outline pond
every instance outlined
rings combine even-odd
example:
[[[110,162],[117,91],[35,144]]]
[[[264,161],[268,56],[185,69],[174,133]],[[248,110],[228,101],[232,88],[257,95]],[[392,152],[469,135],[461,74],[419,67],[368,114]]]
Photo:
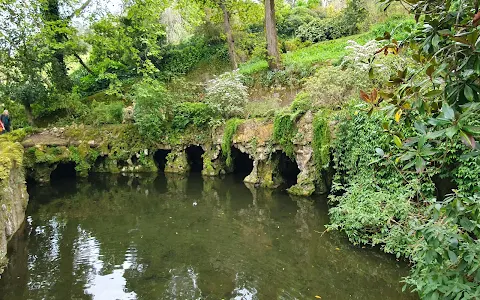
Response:
[[[30,201],[25,226],[15,236],[9,245],[9,264],[0,281],[0,299],[9,300],[34,299],[266,299],[416,299],[412,294],[402,293],[401,278],[409,273],[406,264],[376,250],[352,246],[339,232],[323,233],[328,222],[327,202],[325,196],[308,199],[291,197],[284,192],[247,187],[239,176],[231,175],[222,178],[202,178],[198,173],[185,177],[160,174],[156,176],[93,175],[86,179],[65,179],[48,186],[30,186]]]

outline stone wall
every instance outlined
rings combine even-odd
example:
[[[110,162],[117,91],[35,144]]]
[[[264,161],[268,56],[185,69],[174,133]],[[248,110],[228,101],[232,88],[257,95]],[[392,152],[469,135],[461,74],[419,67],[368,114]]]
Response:
[[[19,143],[7,142],[1,142],[0,145],[0,274],[6,262],[7,243],[24,222],[25,218],[25,212],[28,201],[28,196],[26,188],[25,177],[23,167],[23,147]]]
[[[223,128],[197,130],[193,128],[174,137],[167,137],[159,143],[147,142],[139,135],[134,125],[117,125],[97,128],[82,127],[64,128],[56,128],[32,135],[24,140],[26,166],[29,176],[41,183],[48,182],[51,172],[55,170],[60,163],[75,162],[78,176],[87,176],[89,172],[129,173],[156,172],[161,165],[166,173],[185,174],[191,171],[191,162],[188,155],[188,148],[193,147],[201,148],[203,152],[201,159],[203,165],[202,176],[218,176],[235,171],[231,166],[227,166],[222,147],[224,140]],[[245,182],[257,187],[276,188],[284,182],[281,174],[279,153],[284,151],[273,139],[274,125],[272,120],[262,119],[250,119],[242,122],[237,129],[230,146],[247,155],[253,163],[253,171],[245,178]],[[328,182],[323,174],[324,170],[319,170],[314,159],[313,138],[313,113],[307,112],[297,122],[298,133],[293,141],[295,162],[300,172],[294,185],[288,190],[291,194],[308,196],[314,193],[326,193],[328,189]],[[168,151],[162,163],[155,161],[155,153],[159,150]]]

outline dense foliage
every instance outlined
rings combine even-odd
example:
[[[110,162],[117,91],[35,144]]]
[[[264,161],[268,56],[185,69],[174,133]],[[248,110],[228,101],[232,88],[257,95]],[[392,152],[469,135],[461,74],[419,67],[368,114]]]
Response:
[[[478,165],[479,107],[479,71],[477,66],[480,61],[478,38],[478,4],[471,1],[426,1],[401,1],[415,12],[419,25],[402,43],[386,32],[384,36],[385,42],[377,53],[405,56],[412,61],[406,64],[397,65],[398,71],[390,76],[389,85],[360,94],[364,102],[363,111],[352,112],[341,124],[335,160],[339,178],[336,185],[338,196],[331,196],[336,206],[331,210],[332,228],[344,229],[351,240],[357,243],[383,244],[385,251],[409,258],[413,263],[413,272],[405,281],[424,299],[476,299],[480,296],[479,248],[479,228],[480,214]],[[375,65],[378,54],[364,60],[372,76],[379,72]],[[388,4],[395,1],[382,1]]]
[[[127,123],[135,134],[136,148],[141,141],[151,145],[195,131],[199,135],[219,125],[224,128],[222,152],[228,166],[232,164],[231,143],[238,128],[246,118],[267,118],[273,121],[273,139],[291,159],[295,157],[294,141],[302,138],[298,133],[297,122],[304,115],[312,116],[313,155],[318,171],[324,173],[333,168],[335,173],[330,202],[331,229],[342,230],[354,244],[380,245],[384,251],[410,260],[413,272],[405,280],[406,286],[426,299],[480,299],[480,118],[480,23],[479,0],[381,0],[379,7],[374,0],[335,1],[335,6],[322,5],[331,1],[255,1],[251,0],[193,1],[176,0],[124,1],[120,12],[108,11],[103,1],[56,0],[0,1],[0,92],[2,108],[10,110],[14,127],[37,126],[63,126],[78,123],[95,126]],[[79,171],[87,173],[98,152],[86,157],[71,150],[70,156],[79,163]]]

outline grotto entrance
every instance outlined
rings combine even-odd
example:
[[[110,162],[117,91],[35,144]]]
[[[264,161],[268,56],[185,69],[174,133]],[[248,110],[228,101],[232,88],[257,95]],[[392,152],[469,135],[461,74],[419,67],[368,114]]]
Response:
[[[69,162],[65,163],[59,163],[50,175],[50,180],[51,182],[60,181],[66,179],[76,178],[76,169],[75,171],[76,164],[73,162]]]
[[[247,153],[242,152],[238,149],[234,147],[231,147],[231,155],[233,163],[233,172],[240,175],[245,177],[251,173],[253,169],[253,161]]]
[[[165,169],[165,168],[167,161],[167,157],[171,150],[167,150],[159,149],[154,154],[154,161],[159,171],[163,172]]]
[[[282,151],[276,151],[274,154],[274,159],[278,159],[278,170],[279,174],[283,180],[285,188],[289,188],[296,184],[297,184],[297,176],[301,173],[295,160],[290,158]]]
[[[191,169],[191,172],[201,172],[203,169],[203,157],[202,157],[205,152],[202,147],[193,145],[191,146],[190,146],[186,149],[187,159]]]

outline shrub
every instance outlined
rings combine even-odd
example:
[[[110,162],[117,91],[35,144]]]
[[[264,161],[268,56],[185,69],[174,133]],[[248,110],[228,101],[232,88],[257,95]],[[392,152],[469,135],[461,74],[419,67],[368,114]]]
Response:
[[[341,13],[340,17],[335,17],[323,19],[315,19],[306,24],[300,25],[294,35],[304,41],[318,42],[322,41],[336,39],[341,37],[355,34],[360,31],[359,25],[364,19],[366,15],[366,11],[364,2],[360,0],[349,0],[347,6]]]
[[[296,29],[313,21],[325,17],[317,12],[307,8],[303,7],[296,7],[291,9],[288,14],[278,21],[278,34],[282,36],[288,37],[292,37],[295,33],[295,29]]]
[[[322,41],[336,39],[342,37],[343,33],[337,25],[337,21],[334,19],[320,19],[318,20],[314,20],[307,24],[300,26],[296,31],[295,36],[301,40],[302,42],[309,41],[316,43]]]
[[[169,95],[164,87],[160,82],[149,80],[145,80],[133,86],[130,96],[135,104],[134,113],[135,122],[139,128],[139,131],[142,135],[151,140],[159,140],[165,131],[171,110],[171,100]]]
[[[307,79],[303,90],[311,97],[313,108],[326,107],[332,107],[330,108],[340,107],[353,97],[357,95],[360,89],[366,89],[370,84],[368,77],[354,70],[343,70],[339,67],[329,66],[319,70],[317,74]]]
[[[217,113],[228,119],[237,116],[243,116],[245,111],[246,104],[248,103],[248,95],[247,88],[242,81],[244,77],[237,72],[227,72],[208,82],[206,93],[206,103],[212,107]]]
[[[85,118],[85,123],[94,125],[115,124],[120,124],[123,119],[123,109],[124,107],[123,102],[115,102],[107,104],[102,102],[93,102],[90,111]]]
[[[185,129],[189,124],[193,125],[197,127],[203,127],[209,124],[215,117],[214,112],[211,107],[204,103],[197,103],[185,102],[177,105],[174,109],[174,117],[172,123],[172,128],[174,129],[181,130]]]

